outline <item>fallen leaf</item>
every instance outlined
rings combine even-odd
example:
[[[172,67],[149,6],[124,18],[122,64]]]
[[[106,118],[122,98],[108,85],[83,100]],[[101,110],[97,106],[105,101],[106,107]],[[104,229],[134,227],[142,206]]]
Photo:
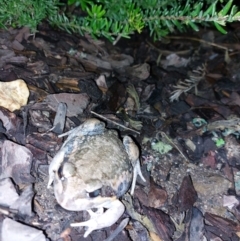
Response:
[[[63,93],[59,93],[61,94],[56,94],[48,95],[45,100],[45,101],[51,109],[57,112],[57,109],[60,102],[65,103],[67,106],[67,115],[68,117],[75,116],[79,114],[82,114],[84,109],[86,108],[89,102],[89,98],[87,94],[83,93],[77,94]]]
[[[166,201],[168,196],[166,191],[165,190],[158,187],[152,182],[150,182],[150,190],[148,195],[149,199],[148,197],[149,206],[154,208],[158,208],[162,206]]]
[[[197,194],[196,190],[195,190],[191,179],[190,176],[185,176],[183,179],[181,186],[179,190],[178,197],[178,202],[177,206],[178,206],[180,212],[186,211],[187,210],[191,208],[196,201],[197,199]]]

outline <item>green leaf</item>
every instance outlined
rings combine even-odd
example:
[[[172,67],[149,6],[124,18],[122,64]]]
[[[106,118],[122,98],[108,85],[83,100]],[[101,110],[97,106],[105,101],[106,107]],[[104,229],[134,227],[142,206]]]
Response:
[[[238,9],[234,4],[231,10],[230,15],[230,16],[234,16],[237,12]]]
[[[121,34],[121,37],[130,39],[130,36],[127,34]]]
[[[217,31],[219,31],[223,34],[227,34],[227,32],[221,25],[216,22],[214,22],[215,27],[219,30]]]
[[[194,17],[198,16],[202,8],[203,4],[201,1],[200,3],[198,3],[195,5],[191,14],[192,17]]]
[[[168,20],[166,20],[165,23],[171,33],[172,31],[173,33],[174,29],[172,23]]]
[[[221,147],[225,145],[225,143],[224,139],[220,138],[216,140],[215,139],[215,143],[217,147]]]
[[[96,20],[93,20],[91,24],[91,27],[94,33],[98,32],[97,31],[97,24]]]
[[[233,1],[234,0],[229,0],[229,1],[225,6],[218,14],[219,17],[223,17],[226,16],[232,5]]]
[[[162,153],[162,155],[167,153],[172,150],[172,146],[168,144],[161,141],[160,141],[156,143],[152,143],[151,146],[152,149],[159,152],[161,155]]]
[[[95,14],[97,10],[97,8],[98,6],[94,4],[92,4],[92,13]]]
[[[197,25],[193,22],[189,21],[188,23],[192,28],[194,31],[199,31],[199,29]]]
[[[86,10],[88,14],[92,19],[93,17],[94,16],[92,11],[91,11],[89,7],[86,7]]]
[[[76,0],[68,0],[68,5],[72,5],[72,4],[76,3]]]
[[[118,22],[114,22],[116,23],[113,23],[112,28],[112,32],[115,34],[119,33],[119,29]]]
[[[210,5],[208,9],[204,12],[203,17],[206,17],[208,15],[213,16],[215,14],[216,10],[216,3],[219,1],[216,1]]]
[[[237,21],[238,20],[239,22],[240,18],[240,11],[238,12],[232,17],[232,21]]]
[[[102,18],[105,14],[106,12],[107,11],[103,10],[97,13],[99,14],[98,15],[97,14],[98,18]]]

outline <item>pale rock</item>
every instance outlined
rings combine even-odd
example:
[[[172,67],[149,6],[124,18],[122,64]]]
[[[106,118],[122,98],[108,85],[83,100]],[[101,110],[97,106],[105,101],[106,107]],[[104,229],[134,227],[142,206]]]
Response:
[[[46,239],[42,231],[28,226],[15,221],[9,218],[5,218],[3,221],[1,231],[1,241],[46,241]]]
[[[9,82],[0,82],[0,106],[1,106],[7,109],[12,112],[19,109],[23,106],[27,104],[28,99],[29,95],[29,91],[27,86],[25,82],[21,79],[19,79]]]
[[[205,177],[203,172],[202,178],[201,180],[197,180],[194,175],[193,177],[192,175],[192,179],[194,187],[198,194],[207,197],[205,196],[220,195],[226,194],[229,188],[232,188],[232,184],[229,180],[222,176],[217,174],[213,174],[210,176],[206,175]]]
[[[7,206],[11,206],[17,199],[18,201],[19,195],[17,193],[13,183],[12,182],[10,178],[7,178],[0,180],[0,205]]]
[[[29,186],[26,186],[20,196],[10,207],[10,208],[14,210],[18,210],[18,213],[21,215],[30,216],[28,217],[32,216],[32,199],[34,195],[33,189],[32,185],[27,185]]]
[[[33,178],[30,174],[30,172],[32,164],[32,158],[33,156],[30,150],[23,146],[17,144],[11,141],[5,140],[3,143],[1,150],[2,162],[0,168],[0,179],[11,177],[14,181],[16,184],[33,182]]]
[[[217,215],[224,216],[227,208],[223,206],[223,195],[228,193],[228,190],[233,188],[232,182],[230,181],[225,177],[215,173],[208,173],[202,172],[201,175],[201,179],[196,176],[192,175],[192,179],[193,185],[198,194],[198,196],[201,201],[201,205],[203,209],[204,212],[209,212]]]

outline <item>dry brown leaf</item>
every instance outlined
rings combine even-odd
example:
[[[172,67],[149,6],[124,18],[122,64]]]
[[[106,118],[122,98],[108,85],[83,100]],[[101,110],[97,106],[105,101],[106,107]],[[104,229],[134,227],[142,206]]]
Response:
[[[67,115],[68,117],[75,116],[79,114],[82,114],[83,111],[87,106],[89,102],[89,98],[87,94],[83,93],[78,94],[64,93],[59,93],[61,94],[56,94],[48,95],[45,100],[45,101],[49,106],[49,107],[55,111],[57,111],[58,105],[61,102],[66,104],[67,106]]]

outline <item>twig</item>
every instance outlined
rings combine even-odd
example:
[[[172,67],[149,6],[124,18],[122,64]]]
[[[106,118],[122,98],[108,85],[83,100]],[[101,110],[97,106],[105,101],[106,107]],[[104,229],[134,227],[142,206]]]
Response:
[[[183,157],[185,160],[189,162],[188,158],[187,158],[175,143],[167,136],[164,132],[160,131],[160,134],[166,138],[168,142],[170,142],[179,152]]]
[[[147,40],[146,39],[147,44],[152,48],[159,52],[160,53],[165,56],[172,54],[173,52],[174,51],[171,51],[160,49],[155,46]],[[177,51],[174,52],[175,53],[179,55],[185,55],[192,51],[191,49],[189,50],[188,48],[187,50]]]
[[[198,42],[213,46],[217,48],[219,48],[225,50],[227,53],[229,50],[228,48],[218,44],[204,40],[192,37],[185,37],[183,38],[189,40],[194,41],[198,41]],[[151,43],[147,40],[146,39],[147,44],[151,47],[155,49],[160,52],[160,53],[164,55],[168,55],[172,53],[174,53],[172,52],[174,51],[163,50],[158,48]],[[192,50],[184,50],[182,51],[174,52],[175,53],[179,55],[188,53],[188,52]],[[182,39],[182,37],[174,36],[169,36],[164,38],[171,39]]]
[[[123,219],[121,223],[119,225],[112,233],[108,238],[103,241],[111,241],[124,229],[127,225],[129,221],[129,218],[124,218],[126,219]]]
[[[187,40],[185,39],[195,41],[209,45],[213,46],[217,48],[224,49],[226,51],[230,50],[226,47],[222,46],[222,45],[211,42],[204,40],[193,37],[184,37],[184,40]],[[182,39],[182,37],[176,36],[169,36],[165,38],[172,39]]]
[[[121,39],[121,35],[118,35],[114,42],[113,41],[113,45],[116,45],[119,40]]]
[[[129,130],[136,133],[136,134],[140,135],[140,132],[134,130],[130,128],[126,127],[125,126],[120,124],[105,117],[101,115],[96,113],[97,112],[91,111],[91,113],[97,116],[102,119],[115,124],[116,125],[121,127],[127,130]]]

